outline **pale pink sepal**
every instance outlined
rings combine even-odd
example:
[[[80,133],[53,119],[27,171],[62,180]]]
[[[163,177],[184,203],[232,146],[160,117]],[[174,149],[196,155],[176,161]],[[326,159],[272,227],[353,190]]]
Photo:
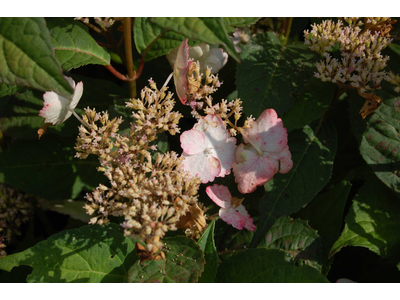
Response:
[[[73,110],[77,105],[83,93],[83,83],[79,82],[76,86],[74,81],[69,77],[65,77],[66,79],[74,90],[74,92],[70,100],[52,91],[46,92],[43,96],[44,102],[44,106],[39,112],[39,116],[45,118],[45,123],[50,123],[53,125],[57,125],[63,122],[69,118],[72,114],[69,109]]]
[[[201,179],[202,183],[206,183],[212,181],[217,177],[223,177],[230,172],[235,157],[236,143],[236,139],[230,136],[220,116],[216,115],[208,115],[199,120],[195,125],[192,130],[185,131],[180,137],[181,145],[183,151],[182,155],[184,159],[181,165],[183,169],[187,171],[190,176],[197,176]]]
[[[252,219],[243,205],[236,207],[232,205],[232,198],[231,194],[229,190],[226,186],[214,184],[213,186],[207,186],[206,191],[207,195],[219,206],[222,208],[219,211],[219,215],[227,224],[231,225],[235,228],[241,230],[243,229],[243,227],[253,232],[256,228],[254,224]]]
[[[282,120],[277,115],[274,109],[265,109],[257,120],[253,122],[251,127],[241,131],[246,145],[242,144],[238,146],[235,155],[235,161],[232,166],[236,183],[238,183],[238,188],[241,193],[252,193],[257,187],[262,185],[272,179],[275,174],[279,172],[284,174],[290,171],[293,166],[293,163],[287,142],[287,130],[283,126]]]
[[[187,89],[187,78],[186,76],[190,65],[193,61],[189,61],[189,52],[188,39],[184,39],[178,49],[177,56],[174,65],[174,70],[173,74],[175,87],[178,97],[183,104],[185,104],[187,100],[187,95],[186,97]]]

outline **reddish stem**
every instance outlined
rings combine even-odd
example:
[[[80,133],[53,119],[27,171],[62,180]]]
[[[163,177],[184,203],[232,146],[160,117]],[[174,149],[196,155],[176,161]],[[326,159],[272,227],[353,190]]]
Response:
[[[121,80],[129,82],[130,80],[129,78],[119,72],[110,64],[111,65],[105,65],[106,68],[115,76]]]

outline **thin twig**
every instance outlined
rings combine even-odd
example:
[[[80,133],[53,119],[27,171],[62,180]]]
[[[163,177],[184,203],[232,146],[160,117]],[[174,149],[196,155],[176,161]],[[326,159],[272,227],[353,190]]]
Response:
[[[110,64],[111,65],[105,65],[105,69],[106,68],[115,76],[121,80],[128,82],[130,81],[130,79],[124,75],[119,72]]]
[[[130,79],[129,84],[129,93],[131,98],[135,98],[136,96],[136,73],[134,69],[132,51],[132,36],[131,28],[132,30],[131,22],[131,18],[129,17],[125,17],[124,20],[124,40],[126,60],[126,65],[128,73],[128,78]]]

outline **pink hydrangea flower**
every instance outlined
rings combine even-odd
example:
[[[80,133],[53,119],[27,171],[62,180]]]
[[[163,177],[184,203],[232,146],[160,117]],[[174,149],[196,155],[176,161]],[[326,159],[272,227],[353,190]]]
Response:
[[[73,88],[74,92],[70,100],[52,91],[46,92],[43,96],[44,102],[44,106],[39,112],[39,116],[45,118],[45,123],[50,123],[53,125],[57,125],[63,122],[69,118],[77,105],[83,93],[83,83],[79,82],[76,86],[73,79],[69,77],[65,77],[66,79]]]
[[[237,149],[235,155],[235,161],[232,165],[236,183],[238,183],[238,188],[241,193],[250,193],[254,191],[256,187],[264,184],[271,179],[278,172],[284,174],[289,172],[293,166],[293,163],[287,142],[287,130],[283,126],[282,120],[278,116],[274,109],[266,109],[257,120],[252,123],[252,127],[242,131],[245,144],[240,144]]]
[[[219,211],[219,217],[227,223],[237,229],[242,230],[243,227],[253,232],[256,228],[254,224],[252,219],[245,208],[241,203],[244,200],[233,197],[226,186],[214,184],[213,186],[207,186],[206,191],[207,195],[221,208]]]
[[[194,126],[193,129],[183,132],[180,137],[181,145],[183,151],[182,155],[184,159],[182,163],[182,168],[188,172],[190,176],[199,176],[203,184],[212,181],[217,177],[223,177],[229,174],[234,160],[234,155],[236,148],[236,139],[229,134],[220,116],[211,114],[201,118]]]

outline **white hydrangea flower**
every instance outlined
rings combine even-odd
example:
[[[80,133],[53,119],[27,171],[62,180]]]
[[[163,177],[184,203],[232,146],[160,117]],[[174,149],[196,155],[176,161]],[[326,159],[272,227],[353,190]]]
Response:
[[[65,77],[74,90],[74,92],[70,100],[52,91],[45,92],[43,96],[44,102],[44,106],[39,112],[39,116],[45,118],[45,123],[49,123],[53,125],[57,125],[67,120],[71,116],[72,112],[75,108],[80,100],[83,93],[83,81],[76,84],[73,79],[69,77]]]
[[[218,72],[227,62],[228,58],[228,53],[224,52],[222,48],[210,48],[210,45],[206,44],[207,43],[203,43],[193,47],[189,47],[189,59],[195,61],[199,61],[201,66],[201,72],[205,74],[207,67],[211,67],[212,69],[211,73],[214,74]],[[178,48],[174,48],[167,56],[167,60],[168,59],[172,67],[173,67],[177,56]]]

